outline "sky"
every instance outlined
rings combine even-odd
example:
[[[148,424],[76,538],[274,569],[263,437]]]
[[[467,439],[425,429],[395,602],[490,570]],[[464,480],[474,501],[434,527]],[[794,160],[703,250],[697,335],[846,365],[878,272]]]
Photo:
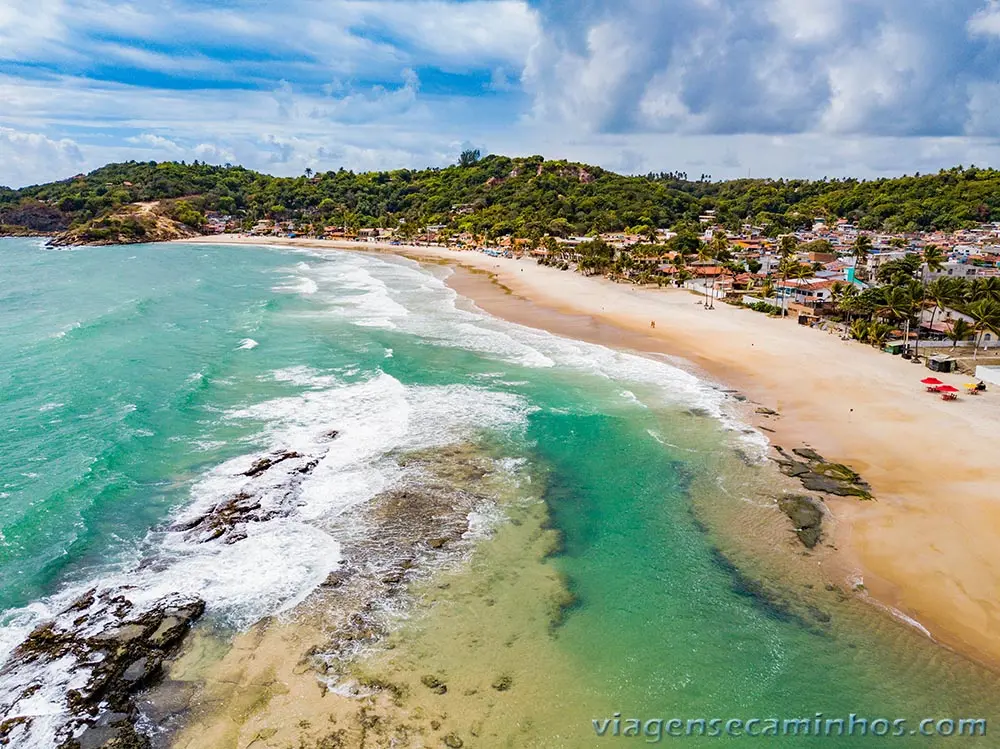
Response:
[[[1000,167],[1000,0],[280,0],[0,0],[0,184],[15,187],[73,176],[114,160],[185,160],[240,164],[276,175],[298,175],[305,170],[418,168],[453,164],[462,150],[573,159],[628,173],[683,171],[693,178],[887,176],[972,164]]]

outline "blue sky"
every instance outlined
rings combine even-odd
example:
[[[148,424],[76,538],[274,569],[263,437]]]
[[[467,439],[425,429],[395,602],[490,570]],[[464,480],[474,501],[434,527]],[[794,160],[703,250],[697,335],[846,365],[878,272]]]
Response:
[[[101,0],[1,0],[0,5],[0,184],[16,186],[69,176],[113,160],[181,159],[232,162],[283,175],[344,167],[358,170],[446,165],[469,145],[487,152],[577,159],[625,172],[678,170],[714,176],[876,176],[937,169],[961,163],[1000,166],[1000,4],[994,0],[288,0],[179,0],[168,2]]]

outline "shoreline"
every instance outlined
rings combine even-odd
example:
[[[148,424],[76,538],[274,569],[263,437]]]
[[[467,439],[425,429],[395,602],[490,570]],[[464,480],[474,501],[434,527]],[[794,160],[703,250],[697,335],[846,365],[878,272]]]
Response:
[[[1000,414],[1000,406],[991,392],[973,401],[946,403],[924,393],[919,381],[925,370],[856,343],[723,304],[707,312],[695,295],[683,290],[644,289],[542,267],[529,260],[515,260],[441,248],[225,235],[182,240],[187,243],[265,245],[393,254],[424,263],[446,264],[460,269],[448,279],[449,286],[487,312],[509,321],[612,347],[681,358],[712,379],[735,388],[755,404],[780,413],[752,419],[767,432],[772,445],[810,445],[831,460],[851,466],[872,484],[877,502],[839,499],[827,503],[835,519],[838,575],[845,579],[859,575],[876,603],[898,619],[917,621],[936,641],[994,669],[1000,661],[1000,645],[990,635],[1000,621],[996,592],[1000,586],[1000,561],[990,554],[1000,523],[1000,513],[991,497],[989,477],[995,469],[989,429]],[[942,378],[959,386],[964,379],[955,375]]]

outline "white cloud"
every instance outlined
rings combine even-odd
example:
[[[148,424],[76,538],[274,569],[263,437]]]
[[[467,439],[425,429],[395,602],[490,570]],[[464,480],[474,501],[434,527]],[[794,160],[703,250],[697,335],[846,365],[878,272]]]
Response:
[[[0,183],[12,186],[44,182],[67,177],[77,173],[84,162],[83,155],[78,144],[68,139],[54,140],[38,133],[24,132],[5,127],[0,127]]]
[[[989,0],[986,7],[979,11],[969,20],[968,27],[973,34],[985,35],[1000,36],[1000,4],[995,0]]]
[[[0,127],[4,127],[0,182],[33,182],[128,158],[228,161],[280,174],[300,173],[303,169],[416,167],[449,163],[469,141],[490,152],[571,157],[629,171],[680,169],[695,174],[869,175],[941,168],[955,161],[1000,164],[991,136],[1000,135],[1000,0],[358,0],[292,0],[279,4],[232,0],[220,5],[178,0],[164,7],[132,0],[0,0]],[[156,85],[125,85],[122,81],[157,81]],[[14,154],[15,136],[25,155]]]
[[[1000,79],[1000,53],[985,34],[1000,33],[1000,2],[977,0],[746,0],[600,0],[570,5],[556,0],[539,0],[543,32],[525,67],[524,84],[534,99],[534,113],[540,121],[557,116],[568,126],[607,132],[793,133],[834,132],[855,135],[937,135],[986,134],[969,115],[971,86]]]

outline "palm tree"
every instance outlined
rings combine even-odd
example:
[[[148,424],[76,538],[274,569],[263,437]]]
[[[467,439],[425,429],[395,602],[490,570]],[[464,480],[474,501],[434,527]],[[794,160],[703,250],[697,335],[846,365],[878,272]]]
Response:
[[[873,346],[879,348],[883,345],[894,329],[894,326],[886,323],[875,322],[868,326],[867,342]]]
[[[859,318],[853,321],[850,325],[849,330],[851,337],[861,342],[865,341],[868,336],[868,332],[870,325],[868,321]]]
[[[782,278],[783,286],[787,284],[788,274],[792,261],[792,257],[797,254],[798,248],[798,240],[793,234],[787,234],[780,237],[778,247],[778,253],[780,257],[779,266],[779,270],[782,274]],[[787,291],[783,289],[781,302],[782,316],[784,316],[786,307]]]
[[[907,319],[912,313],[915,304],[910,294],[906,289],[898,287],[885,289],[883,300],[876,308],[876,313],[883,319],[896,322]]]
[[[926,265],[929,272],[934,273],[940,272],[943,268],[946,256],[939,246],[933,244],[929,244],[924,248],[923,255],[923,261]]]
[[[867,279],[867,270],[864,265],[870,253],[872,245],[870,236],[866,234],[858,234],[852,246],[852,254],[855,260],[855,277],[860,279],[862,276]]]
[[[1000,303],[984,298],[970,304],[966,309],[967,314],[973,319],[974,328],[977,334],[974,360],[978,355],[978,349],[986,332],[1000,333]]]
[[[925,287],[924,294],[925,305],[929,305],[931,310],[930,328],[933,329],[934,324],[938,311],[942,311],[960,301],[960,290],[955,278],[941,277],[933,281]]]
[[[775,285],[773,279],[766,277],[761,284],[760,290],[763,298],[768,299],[772,297],[775,291]]]
[[[929,244],[923,250],[923,261],[927,268],[927,276],[921,270],[921,290],[917,312],[916,338],[914,344],[914,357],[919,357],[920,333],[920,324],[922,320],[922,310],[926,307],[928,299],[927,288],[930,273],[936,273],[941,271],[946,257],[940,247],[934,244]],[[936,308],[936,301],[931,321],[932,326]]]
[[[958,342],[965,340],[974,333],[974,327],[964,319],[960,318],[955,320],[948,334],[949,339],[953,342],[953,349],[957,347]]]
[[[976,278],[970,283],[969,290],[970,301],[980,301],[985,300],[1000,303],[1000,277],[982,277]]]
[[[808,278],[812,278],[816,273],[810,265],[795,263],[788,271],[789,277],[798,280],[804,280]]]

